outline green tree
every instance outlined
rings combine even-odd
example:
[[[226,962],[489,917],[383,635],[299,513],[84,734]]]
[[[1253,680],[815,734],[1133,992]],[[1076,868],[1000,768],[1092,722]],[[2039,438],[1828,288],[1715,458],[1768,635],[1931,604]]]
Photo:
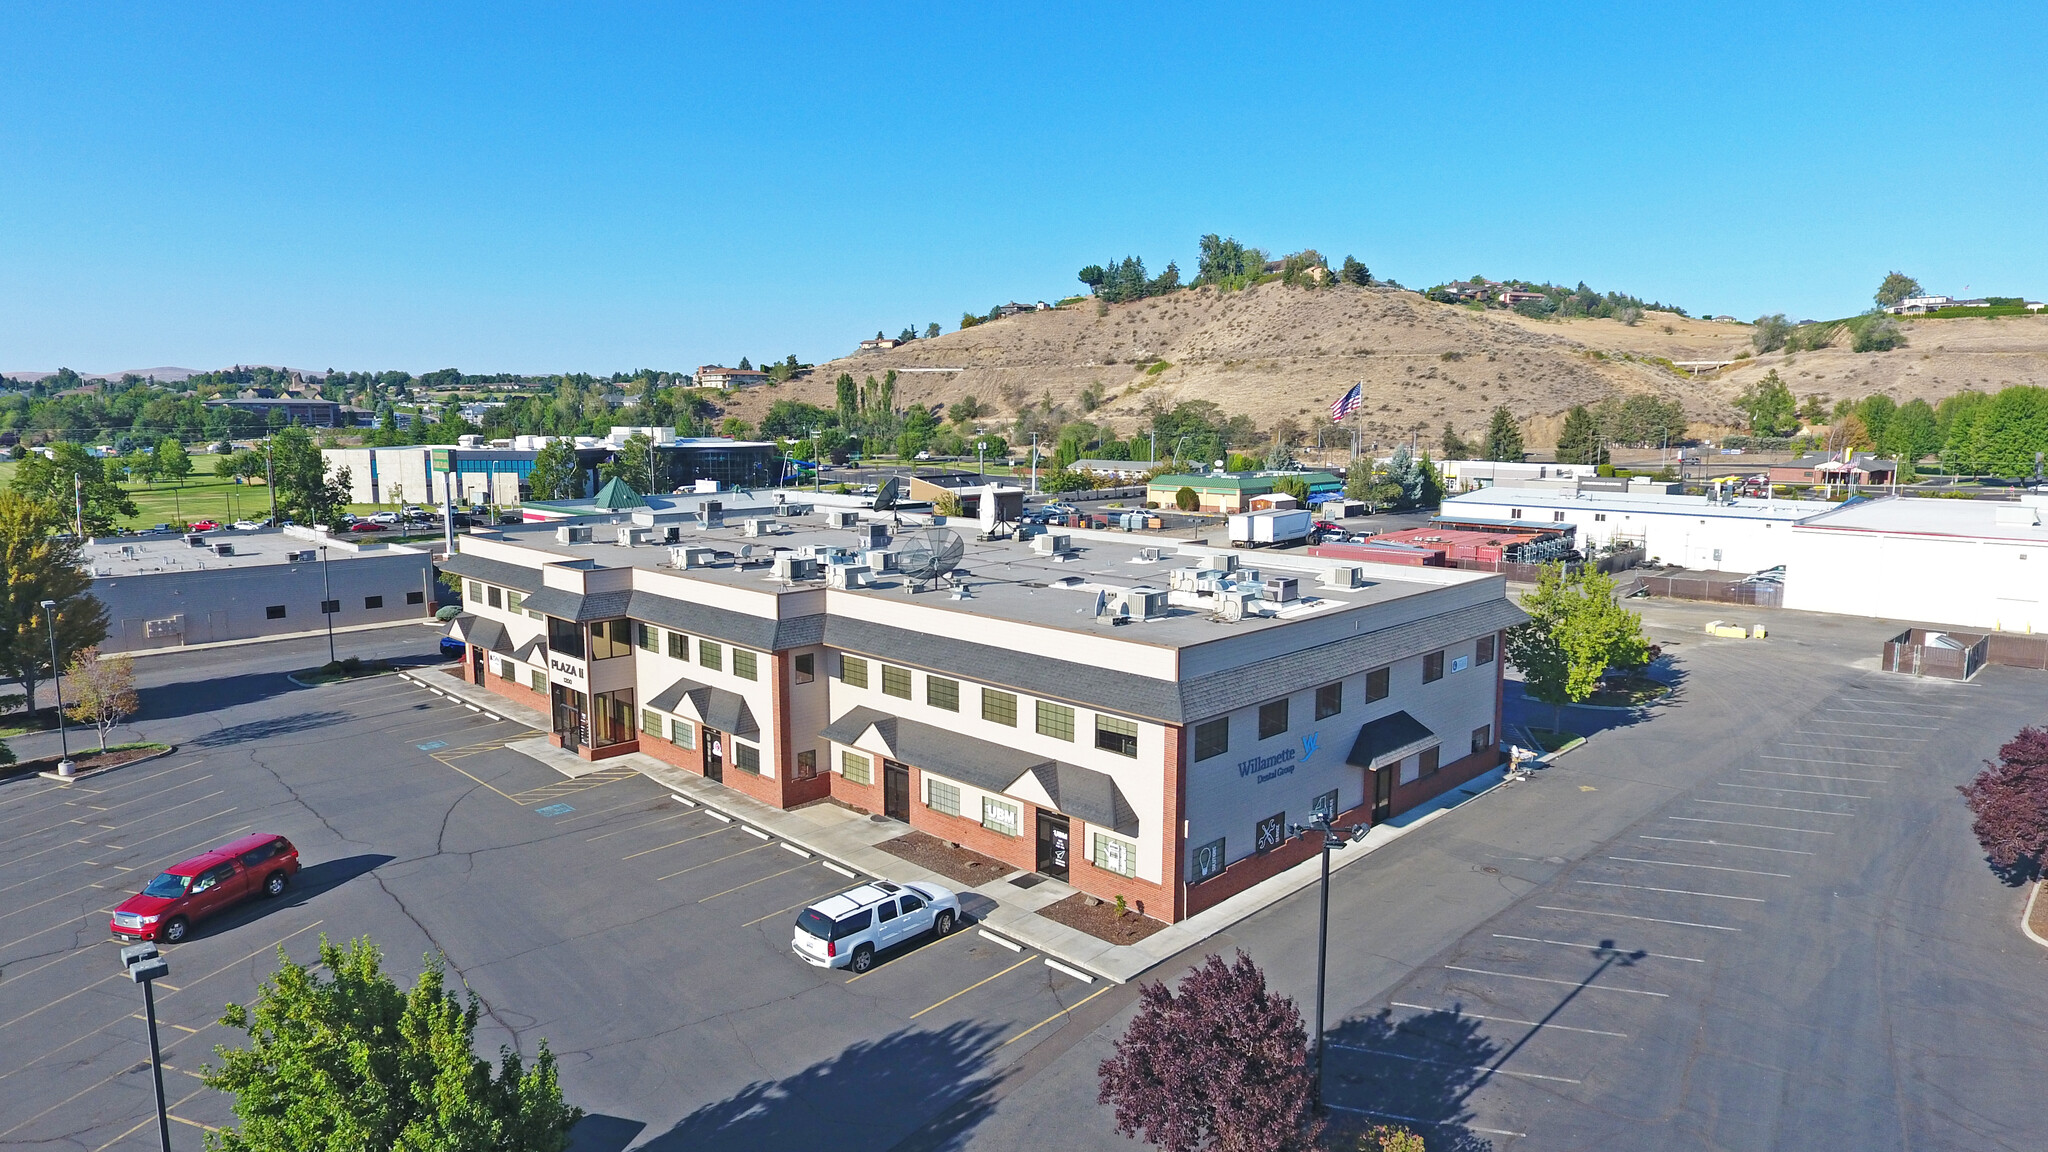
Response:
[[[2037,386],[2011,386],[2001,390],[1982,405],[1972,424],[1970,454],[1977,467],[2007,478],[2031,476],[2035,452],[2048,451],[2048,388]]]
[[[63,510],[66,523],[73,519],[75,494],[82,502],[82,527],[87,536],[110,535],[120,518],[132,518],[140,514],[134,501],[119,485],[107,477],[103,461],[75,442],[63,441],[52,445],[52,457],[46,458],[39,453],[31,453],[17,465],[11,488],[32,500],[41,501]]]
[[[1200,505],[1199,494],[1190,486],[1182,486],[1175,493],[1175,505],[1177,509],[1186,512],[1192,512],[1198,510]]]
[[[1520,426],[1504,403],[1494,408],[1482,450],[1483,458],[1492,461],[1520,461],[1524,459],[1526,452]]]
[[[445,987],[443,960],[432,955],[409,993],[381,970],[381,953],[365,938],[338,947],[322,937],[318,964],[300,966],[280,947],[278,972],[260,988],[254,1007],[229,1003],[220,1022],[248,1033],[248,1048],[215,1047],[222,1064],[201,1073],[208,1087],[233,1094],[237,1125],[207,1135],[208,1152],[304,1152],[309,1149],[426,1152],[562,1152],[583,1112],[564,1102],[554,1059],[544,1038],[530,1067],[508,1047],[501,1048],[499,1069],[473,1054],[480,1003],[474,992],[462,998]]]
[[[26,699],[33,702],[37,682],[46,674],[51,657],[48,626],[40,604],[47,599],[56,603],[56,637],[59,660],[100,643],[107,634],[108,618],[104,605],[89,593],[92,580],[81,559],[82,541],[59,536],[70,520],[55,504],[35,500],[17,491],[0,492],[0,629],[0,674],[21,683]]]
[[[1537,587],[1520,598],[1531,621],[1507,630],[1505,649],[1507,657],[1523,675],[1524,693],[1553,707],[1553,731],[1561,728],[1561,706],[1589,698],[1609,667],[1638,668],[1648,662],[1648,644],[1638,615],[1621,607],[1615,598],[1612,579],[1589,565],[1568,573],[1563,564],[1548,564],[1541,570]]]
[[[1557,458],[1561,463],[1598,465],[1608,463],[1608,452],[1600,424],[1585,405],[1575,405],[1567,412],[1557,445]]]
[[[1368,286],[1373,282],[1368,267],[1348,254],[1344,259],[1338,273],[1338,278],[1344,282],[1358,286]]]
[[[1448,460],[1461,460],[1470,458],[1472,446],[1457,433],[1450,422],[1446,421],[1443,427],[1440,447],[1443,457]]]
[[[1735,401],[1735,407],[1745,415],[1752,433],[1761,436],[1777,436],[1788,435],[1797,428],[1796,402],[1790,390],[1773,368],[1766,376],[1745,388]]]
[[[1854,325],[1851,345],[1852,351],[1860,353],[1890,351],[1904,346],[1906,342],[1903,330],[1887,315],[1875,315],[1863,318]]]
[[[537,453],[528,479],[531,498],[540,501],[579,499],[584,495],[583,471],[579,464],[573,443],[565,438],[556,438],[548,441]]]
[[[1091,294],[1099,290],[1105,281],[1105,270],[1100,264],[1092,264],[1082,268],[1078,274],[1078,279],[1089,288]]]
[[[1874,295],[1875,304],[1880,308],[1886,308],[1897,305],[1909,297],[1921,295],[1923,290],[1917,280],[1901,272],[1891,271],[1885,277]]]
[[[278,516],[304,524],[329,524],[349,500],[351,477],[348,468],[338,468],[330,476],[327,464],[311,435],[304,427],[295,424],[285,428],[271,438],[269,463]]]
[[[924,334],[925,338],[930,339],[938,337],[941,333],[941,326],[936,322],[932,322],[927,325]]]
[[[1198,272],[1193,285],[1213,285],[1222,291],[1242,290],[1263,275],[1268,256],[1264,250],[1244,245],[1233,238],[1221,238],[1213,233],[1199,238]]]
[[[646,434],[637,432],[629,436],[609,459],[600,466],[600,475],[604,481],[620,480],[637,493],[646,494],[653,490],[652,467],[652,441]]]
[[[156,444],[151,455],[154,473],[158,476],[174,483],[182,483],[192,472],[193,466],[190,458],[180,441],[173,437],[165,437]]]
[[[1784,313],[1760,316],[1755,322],[1750,340],[1757,353],[1769,353],[1785,347],[1792,331],[1792,326]]]

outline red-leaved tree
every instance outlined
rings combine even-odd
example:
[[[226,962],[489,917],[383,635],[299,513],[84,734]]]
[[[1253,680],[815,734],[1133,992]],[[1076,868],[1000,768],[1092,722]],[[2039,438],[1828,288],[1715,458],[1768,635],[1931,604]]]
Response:
[[[1241,950],[1232,965],[1213,954],[1180,982],[1177,995],[1158,982],[1140,987],[1140,1011],[1116,1046],[1116,1055],[1099,1065],[1100,1102],[1115,1106],[1117,1130],[1128,1136],[1139,1136],[1169,1152],[1299,1152],[1313,1147],[1322,1125],[1310,1109],[1311,1077],[1305,1030],[1293,1000],[1268,992],[1262,972]]]
[[[2048,729],[2027,726],[1999,750],[1999,762],[1987,762],[1985,769],[1969,784],[1958,786],[1975,818],[1972,830],[1993,865],[2001,871],[2027,873],[2038,871],[2048,850]]]

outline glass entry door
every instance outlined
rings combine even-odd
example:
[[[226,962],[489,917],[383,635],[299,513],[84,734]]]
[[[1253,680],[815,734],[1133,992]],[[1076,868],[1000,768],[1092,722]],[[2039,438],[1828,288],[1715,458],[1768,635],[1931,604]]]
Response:
[[[1068,816],[1039,809],[1036,816],[1037,848],[1037,871],[1058,880],[1067,880],[1069,871],[1069,835],[1070,829]]]
[[[707,727],[702,731],[704,776],[713,781],[722,781],[724,755],[723,734]]]

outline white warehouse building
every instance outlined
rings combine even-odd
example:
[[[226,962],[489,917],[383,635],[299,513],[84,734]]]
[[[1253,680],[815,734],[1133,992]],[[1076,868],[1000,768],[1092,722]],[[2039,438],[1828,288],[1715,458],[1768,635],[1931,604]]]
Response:
[[[2027,496],[2016,503],[1979,501],[1890,498],[1850,503],[1802,520],[1789,535],[1784,607],[1941,624],[1980,630],[2033,633],[2048,631],[2048,496]]]
[[[1791,525],[1830,506],[1815,502],[1737,498],[1717,501],[1710,497],[1658,492],[1643,493],[1492,486],[1444,500],[1441,515],[1463,521],[1491,521],[1514,526],[1572,525],[1580,549],[1589,553],[1615,539],[1643,548],[1649,558],[1690,569],[1749,573],[1786,563]]]

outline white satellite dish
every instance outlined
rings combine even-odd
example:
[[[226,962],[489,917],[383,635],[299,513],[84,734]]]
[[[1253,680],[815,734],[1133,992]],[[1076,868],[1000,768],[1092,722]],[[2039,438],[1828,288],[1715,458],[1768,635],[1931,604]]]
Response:
[[[964,555],[965,543],[957,534],[947,529],[932,527],[913,538],[898,552],[898,568],[913,585],[921,588],[947,579]]]

